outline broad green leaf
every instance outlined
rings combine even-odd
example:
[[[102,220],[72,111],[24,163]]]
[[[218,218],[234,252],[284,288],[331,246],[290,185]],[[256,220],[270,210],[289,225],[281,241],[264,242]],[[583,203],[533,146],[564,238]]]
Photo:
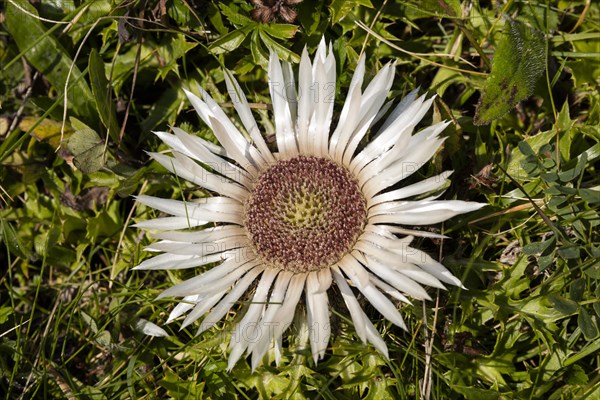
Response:
[[[88,236],[93,240],[97,240],[102,237],[112,237],[117,234],[122,228],[122,226],[114,220],[110,213],[105,210],[103,210],[96,215],[88,220],[87,229]]]
[[[522,154],[528,157],[529,156],[535,156],[536,154],[531,147],[526,141],[523,141],[518,144],[518,147]]]
[[[583,278],[578,278],[572,282],[570,287],[569,289],[569,293],[572,300],[578,302],[583,300],[584,295],[586,288],[586,280]]]
[[[17,233],[12,225],[3,218],[0,218],[0,243],[4,242],[4,247],[14,256],[26,259],[31,259],[35,256],[30,249],[23,244]]]
[[[0,324],[4,324],[12,314],[13,314],[14,310],[12,307],[2,306],[4,307],[0,307]]]
[[[421,1],[411,1],[409,6],[407,4],[407,15],[413,18],[432,16],[451,17],[460,17],[462,13],[460,0],[425,0]]]
[[[600,192],[599,190],[589,189],[584,189],[580,188],[578,191],[579,194],[583,200],[589,203],[596,203],[600,202]]]
[[[116,143],[119,139],[119,135],[120,131],[116,116],[116,110],[111,86],[106,78],[104,62],[96,49],[92,49],[89,58],[89,73],[92,91],[94,95],[95,104],[102,122],[111,137]]]
[[[68,142],[67,147],[74,157],[73,161],[76,167],[84,173],[91,173],[99,170],[105,165],[104,154],[104,143],[102,140],[94,130],[90,128],[83,128],[73,133]]]
[[[299,28],[297,25],[287,24],[261,24],[260,27],[263,31],[267,33],[271,36],[281,39],[290,39],[295,35]]]
[[[460,84],[465,83],[466,80],[464,76],[457,71],[445,68],[440,68],[437,72],[434,78],[431,83],[430,90],[435,90],[438,96],[443,96],[448,87],[453,84]]]
[[[579,178],[586,166],[587,160],[587,155],[584,151],[577,159],[577,162],[575,167],[566,171],[558,173],[559,179],[563,182],[569,182],[577,178]]]
[[[180,0],[173,1],[167,2],[167,12],[170,17],[176,22],[178,26],[184,26],[192,29],[197,28],[203,28],[203,21],[199,19],[203,17],[196,11],[192,12],[193,9],[185,2]]]
[[[578,320],[578,324],[587,340],[592,340],[598,336],[598,330],[595,322],[591,318],[589,314],[585,308],[581,307],[579,313]]]
[[[329,6],[331,13],[331,23],[335,24],[343,19],[350,13],[354,11],[361,5],[365,6],[368,8],[373,8],[373,6],[369,0],[333,0]]]
[[[533,242],[528,244],[523,247],[523,252],[528,255],[543,254],[548,249],[555,243],[555,239],[556,238],[552,237],[544,241],[538,242]]]
[[[523,100],[530,96],[538,79],[545,70],[545,46],[543,34],[537,30],[529,27],[522,22],[509,20],[506,24],[507,31],[499,43],[494,57],[491,74],[486,81],[483,93],[478,104],[474,121],[475,125],[485,125],[503,116]]]
[[[572,70],[574,79],[577,87],[585,88],[588,87],[592,90],[597,89],[600,84],[600,58],[596,57],[591,57],[587,58],[577,58],[568,64],[569,68]],[[585,54],[596,53],[600,52],[600,38],[597,32],[589,32],[595,36],[586,40],[581,40],[573,41],[572,44],[575,52]]]
[[[571,144],[575,135],[576,130],[572,129],[574,126],[576,121],[571,119],[570,116],[569,102],[565,101],[562,109],[558,114],[556,124],[554,124],[558,127],[560,138],[559,143],[560,153],[564,160],[568,160],[570,157]]]
[[[73,113],[86,120],[92,125],[96,124],[97,120],[92,91],[84,79],[82,73],[59,42],[52,35],[52,31],[48,31],[36,17],[38,13],[26,0],[13,0],[6,5],[6,14],[5,25],[12,38],[16,43],[27,59],[54,87],[60,97],[62,97],[69,72],[71,70],[68,82],[67,102]]]
[[[233,51],[240,46],[247,36],[250,30],[246,28],[240,28],[242,29],[237,29],[222,36],[210,44],[209,49],[213,54],[220,54]]]
[[[261,41],[259,37],[258,30],[254,30],[252,34],[250,45],[251,52],[254,63],[262,66],[263,68],[268,69],[268,55],[265,51],[261,45]],[[241,74],[238,70],[237,72]]]
[[[228,29],[225,25],[223,21],[223,13],[221,13],[217,5],[213,2],[209,2],[208,9],[209,16],[208,18],[213,26],[216,28],[217,32],[223,35],[224,34],[228,33]]]
[[[575,245],[567,245],[569,246],[564,246],[558,249],[558,253],[562,258],[567,259],[576,259],[580,257],[580,250],[579,246]]]
[[[241,13],[240,14],[240,10],[236,4],[226,5],[220,2],[219,6],[221,9],[222,13],[231,23],[237,27],[252,25],[257,23],[248,16]]]
[[[58,226],[53,224],[50,229],[42,232],[34,237],[33,240],[34,249],[37,254],[42,257],[47,258],[49,254],[53,249],[57,248],[60,237],[61,232]]]
[[[538,259],[538,268],[540,272],[544,270],[550,266],[554,260],[554,253],[544,256],[540,256]]]
[[[316,32],[318,28],[321,21],[321,12],[323,5],[323,1],[309,0],[304,0],[302,7],[298,7],[298,19],[300,23],[304,29],[305,33],[310,36]]]
[[[578,365],[574,365],[571,369],[566,379],[567,383],[574,385],[583,385],[587,384],[589,380],[587,375],[586,375],[585,371],[582,367]]]
[[[573,314],[577,311],[578,307],[577,303],[571,300],[561,296],[554,294],[549,294],[547,299],[551,302],[552,306],[563,314],[568,315]]]
[[[81,27],[88,27],[97,22],[101,18],[106,18],[105,21],[110,21],[111,14],[114,14],[115,8],[112,0],[93,0],[95,1],[74,2],[80,5],[77,10],[71,13],[71,15],[77,15],[77,13],[81,12],[78,22]],[[88,33],[88,29],[71,29],[73,42],[78,43]],[[67,0],[64,2],[69,2],[72,0]]]

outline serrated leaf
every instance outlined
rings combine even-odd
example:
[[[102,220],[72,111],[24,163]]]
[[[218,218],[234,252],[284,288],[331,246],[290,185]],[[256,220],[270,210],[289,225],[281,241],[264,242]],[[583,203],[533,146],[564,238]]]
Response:
[[[271,36],[281,39],[289,39],[294,37],[299,28],[297,25],[287,24],[260,24],[260,28]]]
[[[101,121],[111,137],[116,143],[119,139],[119,133],[120,131],[116,116],[116,108],[113,99],[111,86],[106,78],[104,62],[96,49],[92,49],[89,58],[89,73],[92,90],[95,102]]]
[[[68,142],[67,147],[74,157],[73,161],[76,167],[84,173],[91,173],[99,170],[105,165],[104,154],[104,143],[95,131],[89,127],[78,130],[72,134]]]
[[[260,39],[258,34],[259,30],[256,30],[252,33],[252,37],[250,43],[250,47],[252,55],[252,58],[255,64],[261,65],[263,68],[268,69],[268,56],[263,49],[260,43]]]
[[[240,13],[237,5],[232,5],[231,7],[220,2],[219,6],[221,9],[222,13],[231,23],[237,27],[243,26],[252,25],[256,24],[252,19],[247,16]]]
[[[572,369],[569,372],[566,378],[567,383],[571,385],[584,385],[588,383],[588,377],[585,371],[581,366],[577,365],[573,365]]]
[[[565,102],[562,109],[558,114],[556,123],[560,131],[563,132],[569,131],[575,124],[575,120],[570,119],[570,115],[569,102]]]
[[[209,2],[208,9],[208,13],[209,17],[208,18],[212,25],[216,28],[217,32],[221,34],[225,34],[229,32],[228,28],[225,25],[223,21],[223,13],[221,13],[217,5],[213,2]]]
[[[156,78],[165,79],[170,71],[179,76],[179,67],[178,60],[186,54],[190,50],[197,46],[197,44],[186,41],[185,36],[183,35],[171,35],[163,40],[157,49],[161,58],[161,62],[158,68],[159,73]]]
[[[576,59],[569,63],[569,67],[573,72],[573,76],[575,81],[576,87],[588,87],[592,90],[596,90],[599,84],[600,68],[600,57],[592,57],[590,58],[582,58]],[[597,32],[589,32],[596,37],[585,40],[578,40],[572,41],[573,51],[580,53],[598,53],[600,49],[600,39],[598,36]]]
[[[268,35],[261,30],[259,34],[261,38],[264,43],[269,49],[274,50],[282,61],[290,61],[295,63],[299,63],[300,57],[286,47],[283,46],[278,43]]]
[[[241,29],[237,29],[222,36],[210,44],[209,49],[213,54],[220,54],[233,51],[240,46],[247,36],[249,31],[246,27]]]
[[[537,81],[545,69],[545,46],[543,34],[537,30],[529,27],[522,22],[509,20],[506,25],[507,31],[499,43],[493,61],[491,73],[486,81],[483,93],[478,104],[474,121],[475,125],[484,125],[503,116],[520,102],[531,95]]]

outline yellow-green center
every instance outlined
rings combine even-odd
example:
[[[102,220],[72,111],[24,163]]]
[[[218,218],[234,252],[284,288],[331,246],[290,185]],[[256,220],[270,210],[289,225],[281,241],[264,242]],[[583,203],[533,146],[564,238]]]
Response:
[[[258,180],[246,205],[244,223],[255,253],[267,265],[296,273],[313,271],[332,266],[351,250],[364,227],[366,220],[366,202],[353,176],[343,167],[328,159],[309,156],[299,156],[292,159],[278,162],[262,173]]]

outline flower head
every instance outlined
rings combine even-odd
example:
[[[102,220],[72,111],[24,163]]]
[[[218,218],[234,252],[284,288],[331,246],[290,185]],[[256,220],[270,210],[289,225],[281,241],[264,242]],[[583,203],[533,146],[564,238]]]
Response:
[[[447,125],[445,121],[412,133],[433,102],[413,91],[396,106],[372,134],[373,138],[366,146],[360,143],[392,105],[385,102],[394,77],[394,64],[386,64],[363,90],[365,58],[360,58],[335,129],[331,130],[337,66],[331,49],[322,41],[312,62],[306,50],[302,53],[297,86],[289,63],[281,63],[274,52],[269,61],[270,88],[276,131],[276,146],[269,147],[262,135],[239,85],[227,70],[224,78],[245,132],[241,132],[211,97],[199,87],[202,98],[186,91],[189,101],[220,142],[222,148],[174,127],[173,133],[155,133],[173,150],[171,156],[152,152],[151,157],[174,174],[219,195],[182,201],[138,195],[138,201],[172,216],[140,222],[136,226],[153,231],[158,241],[147,249],[164,253],[142,262],[136,269],[179,269],[215,265],[203,273],[165,290],[159,297],[184,297],[169,316],[169,322],[187,313],[183,328],[204,316],[198,334],[219,322],[254,283],[255,287],[248,306],[231,339],[229,369],[246,353],[251,355],[254,369],[273,343],[279,351],[282,335],[292,322],[303,293],[311,348],[315,362],[324,356],[330,337],[328,289],[335,284],[349,311],[358,337],[387,356],[387,346],[356,300],[358,291],[388,320],[405,329],[405,323],[392,299],[409,303],[406,295],[418,299],[430,299],[421,284],[444,289],[443,284],[462,285],[444,266],[410,244],[414,236],[442,237],[410,226],[434,224],[484,206],[478,203],[436,200],[436,196],[410,200],[416,196],[437,192],[445,185],[451,171],[403,187],[399,183],[430,159],[445,139],[439,136]]]

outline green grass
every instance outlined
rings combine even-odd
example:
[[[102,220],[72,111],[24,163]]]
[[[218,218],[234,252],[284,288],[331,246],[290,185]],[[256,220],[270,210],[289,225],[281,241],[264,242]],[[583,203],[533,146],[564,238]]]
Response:
[[[251,4],[243,1],[208,2],[191,0],[112,2],[38,2],[35,8],[23,0],[7,0],[1,7],[0,58],[0,393],[6,399],[308,398],[341,399],[600,399],[600,285],[600,243],[598,206],[600,202],[600,7],[596,1],[537,2],[405,1],[306,1],[296,6],[298,17],[294,23],[260,24],[250,19]],[[170,299],[154,301],[159,292],[184,277],[178,273],[130,271],[150,255],[142,250],[151,240],[129,224],[153,217],[154,212],[136,204],[131,196],[140,193],[179,198],[197,190],[150,162],[145,152],[164,150],[150,132],[176,125],[214,141],[212,133],[200,123],[181,90],[197,82],[222,103],[228,103],[222,67],[233,70],[250,99],[264,109],[269,100],[265,67],[270,46],[283,58],[296,63],[305,44],[312,52],[323,35],[332,42],[338,62],[336,108],[339,112],[359,54],[365,51],[369,78],[388,60],[398,61],[392,95],[399,97],[418,86],[439,96],[425,124],[450,119],[445,146],[420,173],[426,177],[448,169],[455,170],[445,198],[488,202],[490,207],[435,227],[451,238],[443,241],[422,240],[418,245],[439,259],[463,281],[468,290],[429,291],[435,300],[401,307],[410,331],[398,330],[365,303],[366,311],[391,348],[389,361],[358,340],[341,299],[332,294],[332,340],[325,360],[315,366],[297,325],[286,337],[282,364],[266,363],[253,373],[245,360],[226,373],[228,333],[239,315],[231,314],[216,327],[195,338],[195,326],[179,331],[178,323],[163,325],[174,304]],[[141,318],[163,326],[171,336],[152,339],[135,328]]]

